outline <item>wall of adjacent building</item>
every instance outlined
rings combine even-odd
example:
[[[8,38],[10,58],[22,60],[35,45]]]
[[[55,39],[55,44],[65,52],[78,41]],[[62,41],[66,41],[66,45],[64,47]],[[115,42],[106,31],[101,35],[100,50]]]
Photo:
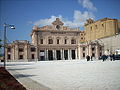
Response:
[[[112,36],[119,32],[119,25],[117,24],[119,24],[117,19],[113,19],[105,18],[97,21],[93,21],[93,23],[88,24],[90,23],[86,24],[85,25],[85,41],[89,41],[98,39],[106,37]]]
[[[116,35],[113,36],[100,39],[97,40],[98,42],[104,45],[104,52],[105,54],[116,53],[116,50],[120,50],[120,34]]]

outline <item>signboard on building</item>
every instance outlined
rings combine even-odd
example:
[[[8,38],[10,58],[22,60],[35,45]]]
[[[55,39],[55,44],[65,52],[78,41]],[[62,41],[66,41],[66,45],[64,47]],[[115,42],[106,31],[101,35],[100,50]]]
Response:
[[[40,56],[44,56],[46,54],[44,52],[40,52]]]

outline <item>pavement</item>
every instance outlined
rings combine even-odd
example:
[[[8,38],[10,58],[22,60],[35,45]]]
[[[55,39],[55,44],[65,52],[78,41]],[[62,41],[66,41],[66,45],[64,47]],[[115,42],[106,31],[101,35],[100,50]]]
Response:
[[[12,70],[9,68],[7,68],[7,69],[12,76],[16,78],[17,81],[18,79],[18,82],[22,84],[27,90],[53,90],[51,89],[50,88],[43,85],[35,81],[30,78],[25,76],[26,75],[20,74],[14,70]]]

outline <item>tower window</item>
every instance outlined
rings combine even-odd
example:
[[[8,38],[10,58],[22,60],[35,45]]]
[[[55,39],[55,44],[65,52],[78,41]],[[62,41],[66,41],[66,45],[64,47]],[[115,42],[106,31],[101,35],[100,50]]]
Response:
[[[102,24],[102,27],[104,27],[104,24]]]
[[[92,31],[92,26],[91,29]]]
[[[96,24],[95,26],[96,30],[98,28]]]

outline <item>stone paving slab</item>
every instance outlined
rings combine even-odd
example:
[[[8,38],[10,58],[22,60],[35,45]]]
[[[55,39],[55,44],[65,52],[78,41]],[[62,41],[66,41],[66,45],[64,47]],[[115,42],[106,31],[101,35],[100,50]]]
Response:
[[[30,78],[25,76],[26,75],[20,74],[14,70],[10,70],[10,68],[7,68],[7,69],[11,75],[13,75],[24,87],[28,90],[53,90],[35,81]]]

